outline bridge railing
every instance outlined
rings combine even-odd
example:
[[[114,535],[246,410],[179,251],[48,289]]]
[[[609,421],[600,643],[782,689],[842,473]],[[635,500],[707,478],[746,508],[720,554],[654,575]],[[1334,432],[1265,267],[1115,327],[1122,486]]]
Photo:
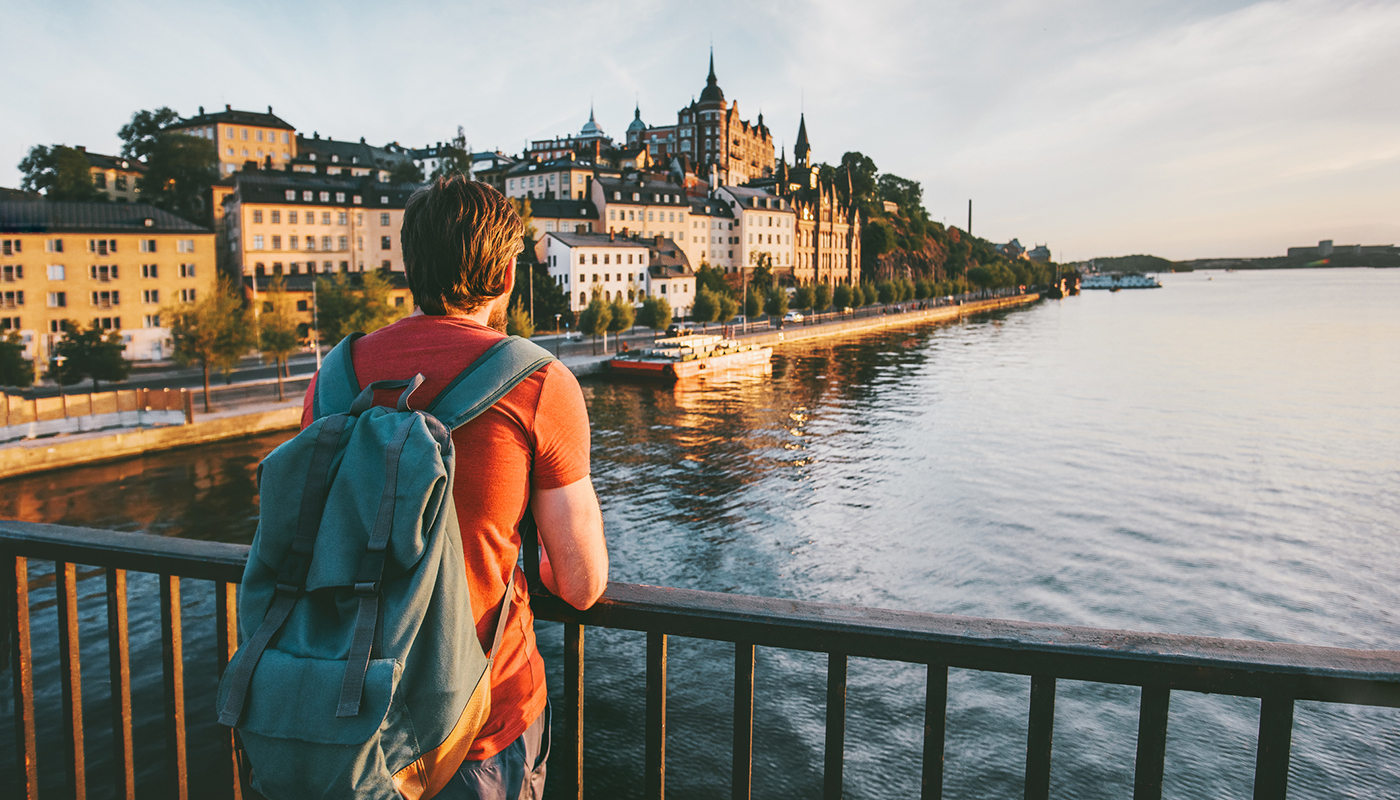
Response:
[[[533,599],[536,616],[565,626],[563,741],[555,740],[549,779],[571,797],[583,797],[585,632],[587,625],[646,633],[645,796],[659,799],[665,794],[668,643],[670,636],[734,642],[733,798],[751,796],[755,646],[828,654],[823,796],[841,796],[848,658],[859,657],[928,665],[921,796],[941,799],[949,668],[1031,676],[1025,797],[1048,798],[1057,680],[1074,680],[1141,687],[1133,798],[1161,798],[1169,707],[1173,691],[1261,698],[1253,797],[1284,799],[1287,790],[1294,706],[1298,700],[1400,708],[1400,652],[1358,650],[1042,624],[868,608],[614,583],[596,606],[582,613],[549,596]],[[85,798],[87,783],[77,600],[77,564],[105,570],[115,796],[135,797],[126,575],[130,570],[159,576],[166,775],[171,797],[188,798],[181,580],[214,582],[219,671],[236,648],[236,589],[249,549],[244,546],[32,523],[0,522],[0,576],[13,686],[18,792],[0,787],[2,795],[38,798],[40,769],[34,722],[34,663],[30,640],[29,559],[54,562],[64,740],[60,761],[70,795]],[[219,728],[224,795],[245,796],[235,740]]]

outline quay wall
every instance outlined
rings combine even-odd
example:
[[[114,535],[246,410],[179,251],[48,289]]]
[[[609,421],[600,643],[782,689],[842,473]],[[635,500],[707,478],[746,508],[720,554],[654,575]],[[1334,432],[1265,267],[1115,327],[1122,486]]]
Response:
[[[118,432],[16,442],[0,449],[0,479],[75,466],[123,459],[148,453],[296,428],[300,423],[302,409],[300,403],[294,406],[209,418],[182,425],[123,430]]]
[[[845,335],[913,324],[946,321],[974,314],[1031,303],[1039,299],[1040,294],[1031,293],[971,302],[958,306],[945,306],[897,314],[883,315],[810,326],[791,324],[780,331],[773,331],[742,338],[745,344],[766,345],[774,346],[825,337]]]

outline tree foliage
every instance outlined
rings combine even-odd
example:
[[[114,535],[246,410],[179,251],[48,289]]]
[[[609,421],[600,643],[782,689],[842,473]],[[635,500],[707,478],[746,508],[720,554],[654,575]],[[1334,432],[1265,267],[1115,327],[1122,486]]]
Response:
[[[283,379],[289,357],[300,349],[301,345],[297,321],[293,311],[294,300],[286,293],[283,276],[277,275],[262,298],[262,312],[258,317],[258,348],[265,362],[276,364],[279,402],[284,399]]]
[[[660,330],[668,326],[672,318],[672,311],[668,300],[661,296],[653,296],[644,300],[641,308],[637,314],[636,324]]]
[[[126,158],[148,159],[156,150],[158,140],[168,126],[180,121],[180,115],[168,107],[163,106],[154,110],[141,110],[134,113],[130,122],[120,128],[118,135],[123,142],[121,153]]]
[[[832,291],[832,287],[827,283],[818,283],[813,288],[813,292],[812,307],[818,312],[822,312],[831,307],[833,298]]]
[[[507,318],[507,334],[531,339],[535,331],[535,327],[522,301],[517,298],[511,306]]]
[[[849,285],[843,284],[838,284],[832,291],[832,303],[839,309],[843,309],[859,305],[859,302],[853,304],[852,289]]]
[[[336,273],[329,278],[317,278],[319,335],[322,343],[334,345],[352,332],[370,333],[403,317],[409,309],[393,306],[390,281],[377,270],[351,276]]]
[[[471,178],[471,170],[472,152],[465,136],[463,127],[459,125],[455,137],[448,143],[438,149],[438,165],[428,178],[433,179],[440,177],[449,177],[454,174],[461,174]]]
[[[209,190],[212,184],[219,179],[217,150],[212,140],[176,133],[161,133],[150,144],[150,152],[146,158],[147,172],[138,179],[137,186],[143,200],[192,222],[207,225],[212,223],[212,209],[208,207]]]
[[[390,171],[389,179],[390,183],[399,184],[404,183],[421,184],[425,180],[422,168],[409,159],[404,159],[396,162]]]
[[[708,286],[697,286],[697,293],[691,307],[691,316],[694,321],[705,325],[718,319],[721,311],[718,297]]]
[[[792,301],[794,306],[799,309],[811,309],[815,304],[815,295],[812,285],[804,285],[797,288],[794,293]]]
[[[879,176],[878,183],[879,199],[896,203],[906,215],[916,211],[922,211],[922,188],[920,182],[907,179],[891,174],[886,173]]]
[[[32,385],[35,376],[33,361],[24,357],[25,346],[19,332],[11,330],[0,342],[0,386],[25,387]]]
[[[601,291],[596,288],[592,291],[589,304],[579,314],[578,328],[581,332],[594,337],[596,349],[596,337],[600,334],[606,336],[612,317],[612,310],[610,304],[603,299]],[[606,348],[606,337],[604,343]]]
[[[176,361],[184,367],[198,362],[203,371],[205,411],[209,410],[209,377],[211,369],[219,369],[227,373],[233,369],[244,354],[257,345],[251,313],[244,306],[240,292],[232,283],[220,280],[213,291],[206,293],[194,303],[180,304],[162,310],[163,319],[168,320]]]
[[[620,290],[611,303],[611,318],[607,327],[609,331],[617,333],[629,329],[635,324],[636,316],[636,309],[631,303],[625,300]]]
[[[63,322],[64,336],[54,347],[53,353],[59,364],[57,377],[61,385],[73,385],[87,378],[92,378],[94,391],[98,391],[99,381],[118,382],[124,380],[130,374],[131,364],[124,356],[126,345],[118,331],[103,331],[95,319],[88,329],[82,329],[75,321],[67,320]]]
[[[789,306],[789,299],[786,291],[783,287],[774,286],[768,292],[766,297],[764,311],[772,317],[780,318],[787,313]]]
[[[95,188],[90,172],[90,166],[84,153],[75,148],[59,145],[51,147],[35,144],[17,166],[22,173],[21,188],[26,191],[43,192],[48,200],[85,201],[106,199],[106,195]]]

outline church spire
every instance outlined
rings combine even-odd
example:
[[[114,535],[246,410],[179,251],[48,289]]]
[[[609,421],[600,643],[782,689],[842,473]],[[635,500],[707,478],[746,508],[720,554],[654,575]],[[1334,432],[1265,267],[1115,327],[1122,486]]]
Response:
[[[715,74],[713,52],[713,48],[712,45],[710,49],[709,70],[707,81],[707,85],[713,85],[717,83],[717,79]]]
[[[710,102],[724,102],[724,97],[723,92],[718,86],[714,65],[713,49],[711,46],[709,69],[705,88],[700,95],[699,99],[701,103]]]
[[[797,167],[805,168],[809,167],[810,147],[807,132],[805,126],[805,113],[803,113],[800,118],[799,130],[794,153]]]

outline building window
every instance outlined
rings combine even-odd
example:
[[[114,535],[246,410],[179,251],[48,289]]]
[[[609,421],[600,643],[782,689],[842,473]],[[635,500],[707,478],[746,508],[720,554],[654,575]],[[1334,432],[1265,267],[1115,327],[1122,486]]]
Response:
[[[66,292],[49,292],[47,305],[51,308],[62,308],[66,307]]]
[[[49,239],[51,240],[46,240],[45,247],[46,252],[53,253],[63,253],[63,239]]]
[[[142,278],[149,279],[158,278],[158,265],[154,264],[142,264],[141,267]]]
[[[253,238],[253,250],[264,250],[264,237],[261,235],[255,235]]]
[[[180,296],[181,302],[187,302],[185,303],[195,302],[196,298],[196,291],[194,288],[180,289]]]
[[[66,280],[66,268],[62,265],[47,265],[47,276],[49,280],[57,281]]]
[[[177,252],[184,253],[194,253],[194,239],[182,239],[177,241]]]
[[[95,290],[91,292],[91,305],[97,307],[108,308],[114,306],[119,305],[119,291],[99,291]]]
[[[390,214],[386,212],[380,214],[380,225],[386,227],[391,224],[390,219]]]
[[[180,278],[195,278],[195,264],[180,264]]]
[[[319,193],[320,201],[323,203],[330,202],[330,193],[327,191],[323,191]]]
[[[149,314],[143,316],[143,327],[148,328],[160,328],[160,314]]]
[[[296,198],[296,190],[289,189],[285,191],[284,196],[286,200],[290,201],[294,201]],[[296,212],[290,212],[294,215]]]
[[[159,304],[159,290],[157,289],[142,290],[143,303],[148,304]]]
[[[347,224],[348,220],[347,213],[343,211],[339,211],[337,215],[337,224],[342,226]]]
[[[348,236],[338,236],[338,250],[343,251],[348,250]]]
[[[90,279],[102,282],[107,282],[118,277],[118,265],[90,265]]]
[[[270,210],[270,222],[273,224],[279,224],[281,221],[281,214],[280,210]]]
[[[389,202],[389,197],[387,196],[381,196],[381,205],[387,205]]]
[[[313,200],[314,194],[312,191],[302,191],[302,200],[305,202],[310,202]]]
[[[289,235],[289,249],[294,250],[299,249],[299,236],[295,235]]]
[[[391,236],[381,236],[381,250],[391,250]]]
[[[271,237],[272,243],[272,250],[281,250],[281,235],[274,235]]]
[[[157,251],[157,241],[153,239],[143,239],[139,241],[139,252],[146,253],[153,253]]]
[[[383,260],[381,263],[381,268],[387,271],[392,269],[392,265],[390,260]]]
[[[321,248],[323,251],[327,251],[331,250],[331,236],[323,236],[321,240]]]
[[[0,280],[7,282],[14,282],[15,280],[23,278],[23,265],[5,265],[0,271]]]
[[[294,210],[288,212],[288,220],[289,224],[294,225],[298,224],[298,212]]]
[[[306,250],[311,251],[315,251],[316,240],[314,236],[306,236],[305,239],[306,246]]]
[[[362,204],[362,195],[354,195],[352,198],[352,204]]]

